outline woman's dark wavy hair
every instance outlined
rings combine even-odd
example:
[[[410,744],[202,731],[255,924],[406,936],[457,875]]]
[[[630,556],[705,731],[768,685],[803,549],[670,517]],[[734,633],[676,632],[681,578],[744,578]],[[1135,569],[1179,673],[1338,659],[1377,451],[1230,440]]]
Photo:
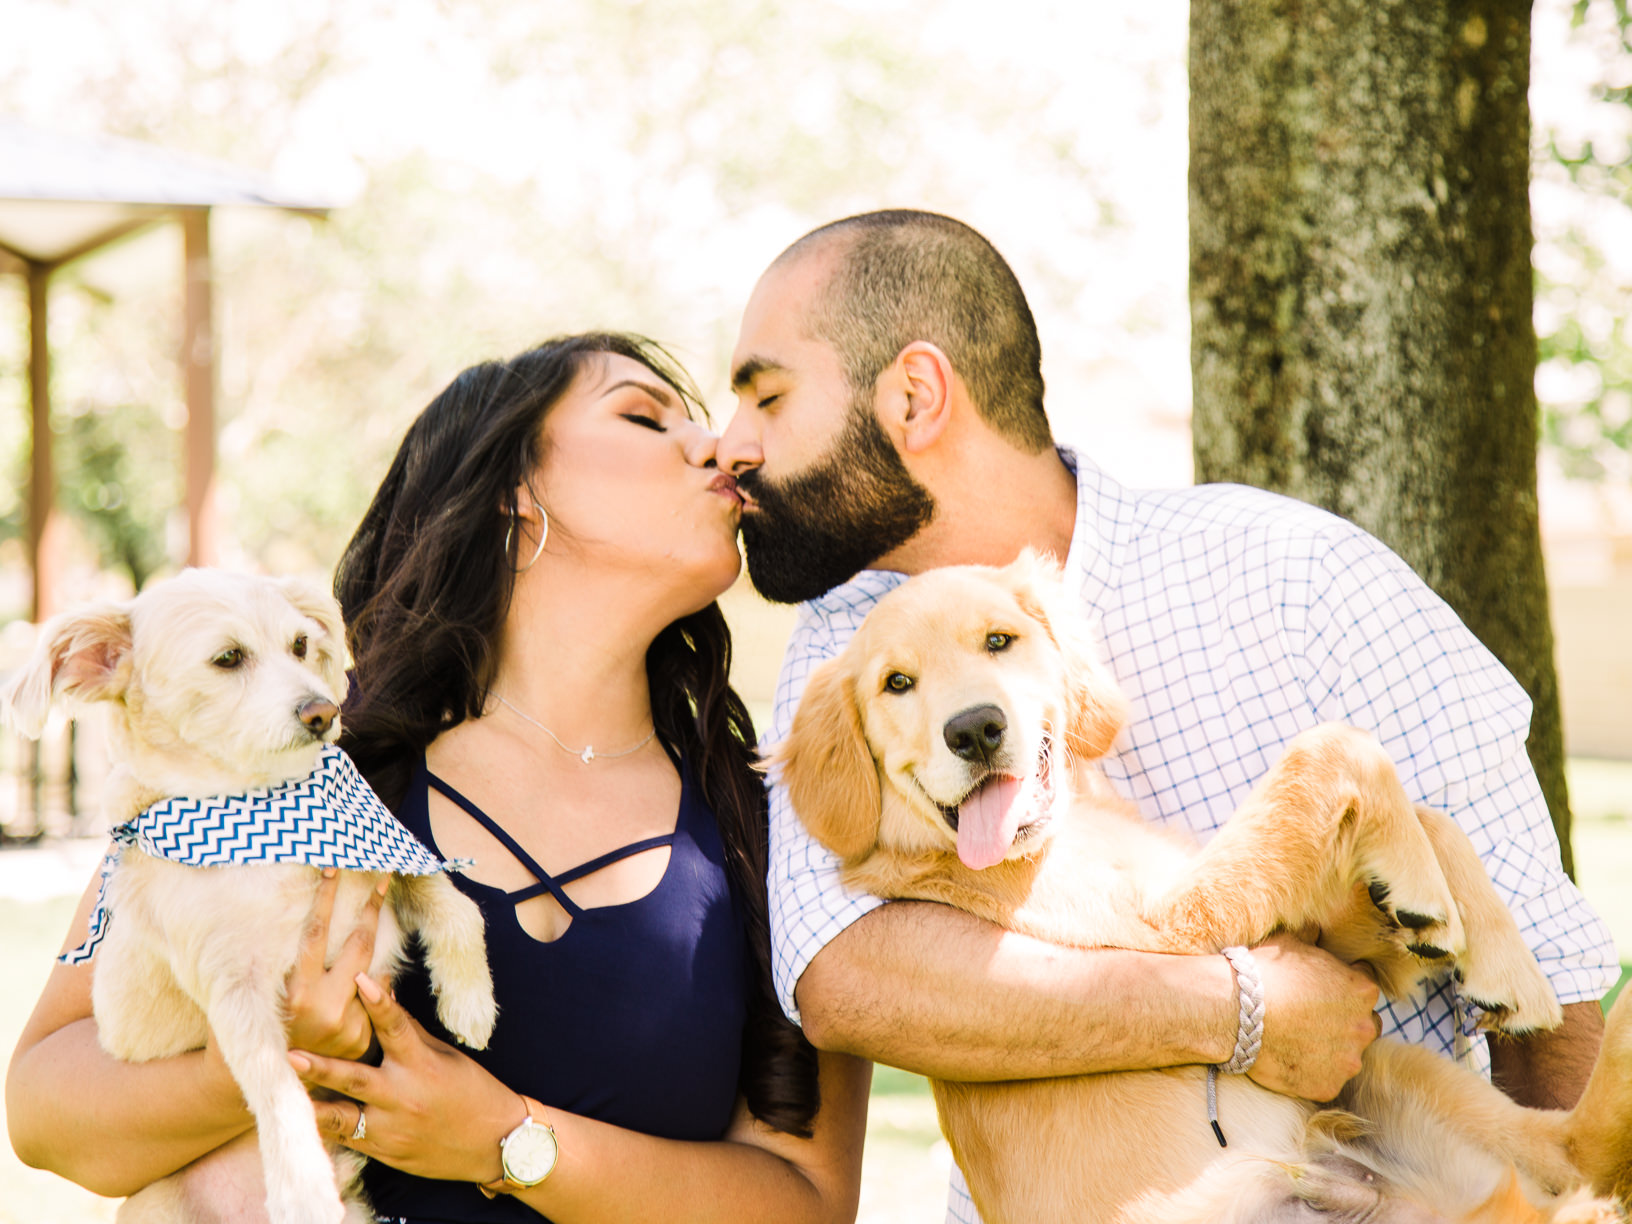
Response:
[[[539,464],[542,420],[584,366],[611,353],[640,361],[700,412],[700,399],[686,374],[660,346],[642,338],[613,332],[554,338],[512,359],[478,365],[461,373],[412,423],[384,480],[340,560],[334,589],[346,618],[354,668],[341,743],[391,808],[401,804],[416,759],[437,735],[483,713],[495,675],[497,639],[512,598],[520,542],[503,529],[517,509],[516,492]],[[818,1105],[815,1052],[775,1002],[771,981],[765,876],[767,856],[766,801],[761,777],[753,770],[755,735],[746,706],[729,685],[730,634],[719,606],[713,603],[663,629],[646,654],[651,704],[657,734],[688,759],[719,823],[732,884],[746,919],[752,955],[749,1012],[744,1039],[742,1089],[753,1115],[776,1129],[808,1137]]]

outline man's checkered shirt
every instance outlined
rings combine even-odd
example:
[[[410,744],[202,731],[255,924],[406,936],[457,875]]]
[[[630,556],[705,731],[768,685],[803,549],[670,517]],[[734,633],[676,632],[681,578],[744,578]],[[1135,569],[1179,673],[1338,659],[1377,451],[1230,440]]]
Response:
[[[1344,722],[1376,732],[1413,799],[1450,813],[1467,832],[1562,1002],[1595,1001],[1613,984],[1619,967],[1608,930],[1561,870],[1558,843],[1525,749],[1531,703],[1510,675],[1400,559],[1352,524],[1299,502],[1246,487],[1217,485],[1160,491],[1126,490],[1064,447],[1060,455],[1078,474],[1077,518],[1064,578],[1100,631],[1104,657],[1133,706],[1130,724],[1103,765],[1110,780],[1150,820],[1186,828],[1203,841],[1224,823],[1294,735],[1322,721]],[[776,984],[783,1006],[797,1019],[793,987],[816,952],[879,901],[844,889],[831,856],[808,837],[774,778],[770,793],[770,914]],[[810,671],[842,650],[873,605],[905,576],[871,570],[805,606],[785,653],[766,745],[784,738]],[[1459,1044],[1449,977],[1428,984],[1421,997],[1383,1005],[1383,1032],[1450,1054]],[[949,1221],[978,1222],[955,1170]],[[1475,1066],[1489,1068],[1483,1040],[1473,1041]]]

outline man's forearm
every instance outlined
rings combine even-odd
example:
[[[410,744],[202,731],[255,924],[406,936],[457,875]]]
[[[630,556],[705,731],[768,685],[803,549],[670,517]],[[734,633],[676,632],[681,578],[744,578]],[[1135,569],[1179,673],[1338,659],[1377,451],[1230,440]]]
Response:
[[[798,999],[807,1034],[818,1047],[854,1054],[937,1078],[971,1081],[1029,1078],[1218,1061],[1228,1058],[1235,1034],[1237,1007],[1232,973],[1222,957],[1194,958],[1106,949],[1088,950],[1059,947],[1006,931],[950,907],[922,902],[891,902],[856,921],[817,955],[799,982]]]
[[[1563,1022],[1557,1029],[1533,1033],[1519,1038],[1492,1037],[1489,1043],[1493,1082],[1518,1103],[1536,1108],[1569,1109],[1579,1100],[1594,1065],[1603,1033],[1603,1014],[1599,1003],[1582,1002],[1565,1005]]]
[[[1233,972],[1223,956],[1181,956],[1113,949],[1064,948],[1008,932],[961,911],[933,903],[896,901],[870,912],[842,932],[814,958],[799,981],[798,999],[807,1034],[818,1047],[857,1055],[937,1078],[979,1082],[1223,1062],[1234,1047],[1239,1019],[1239,994]],[[1360,1067],[1361,1054],[1378,1032],[1375,982],[1320,949],[1284,934],[1254,948],[1265,999],[1263,1042],[1250,1077],[1275,1091],[1319,1101],[1332,1099]]]

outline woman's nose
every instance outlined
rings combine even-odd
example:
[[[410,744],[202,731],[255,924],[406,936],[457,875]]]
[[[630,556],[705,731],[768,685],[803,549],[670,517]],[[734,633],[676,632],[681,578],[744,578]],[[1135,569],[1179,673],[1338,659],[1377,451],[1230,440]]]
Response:
[[[719,436],[702,424],[695,422],[690,422],[690,431],[684,443],[685,460],[692,466],[703,468],[716,467]]]

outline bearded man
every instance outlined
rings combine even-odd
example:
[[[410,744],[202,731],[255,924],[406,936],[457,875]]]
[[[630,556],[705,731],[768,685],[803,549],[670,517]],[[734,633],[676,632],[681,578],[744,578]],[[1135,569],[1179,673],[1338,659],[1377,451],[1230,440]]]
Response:
[[[809,672],[842,649],[873,604],[906,576],[946,564],[1008,564],[1026,546],[1064,558],[1066,586],[1099,626],[1110,668],[1132,703],[1133,720],[1103,768],[1146,818],[1206,836],[1225,822],[1293,735],[1323,720],[1371,729],[1396,761],[1412,799],[1449,812],[1470,835],[1565,1008],[1562,1028],[1489,1049],[1474,1035],[1474,1057],[1521,1103],[1565,1108],[1580,1095],[1602,1033],[1598,1001],[1619,970],[1607,930],[1562,872],[1556,838],[1525,750],[1530,704],[1519,686],[1404,563],[1357,527],[1299,502],[1234,485],[1144,492],[1122,488],[1081,453],[1055,445],[1044,410],[1039,341],[1022,289],[1004,259],[974,229],[937,214],[891,210],[849,218],[808,233],[773,262],[747,303],[732,366],[738,409],[717,450],[746,500],[742,531],[751,580],[768,599],[804,603],[784,660],[767,744],[784,737]],[[949,1080],[1001,1080],[1227,1061],[1237,1032],[1237,988],[1226,958],[1058,948],[1000,930],[954,908],[916,901],[882,902],[844,890],[834,860],[805,833],[780,786],[771,786],[772,945],[781,1000],[815,1045]],[[1413,1008],[1378,1003],[1372,980],[1313,946],[1283,935],[1253,950],[1266,1001],[1261,1052],[1249,1074],[1265,1087],[1318,1101],[1334,1098],[1379,1030],[1449,1054],[1462,1040],[1456,985],[1447,975]],[[948,1219],[968,1224],[978,1219],[955,1170]]]

